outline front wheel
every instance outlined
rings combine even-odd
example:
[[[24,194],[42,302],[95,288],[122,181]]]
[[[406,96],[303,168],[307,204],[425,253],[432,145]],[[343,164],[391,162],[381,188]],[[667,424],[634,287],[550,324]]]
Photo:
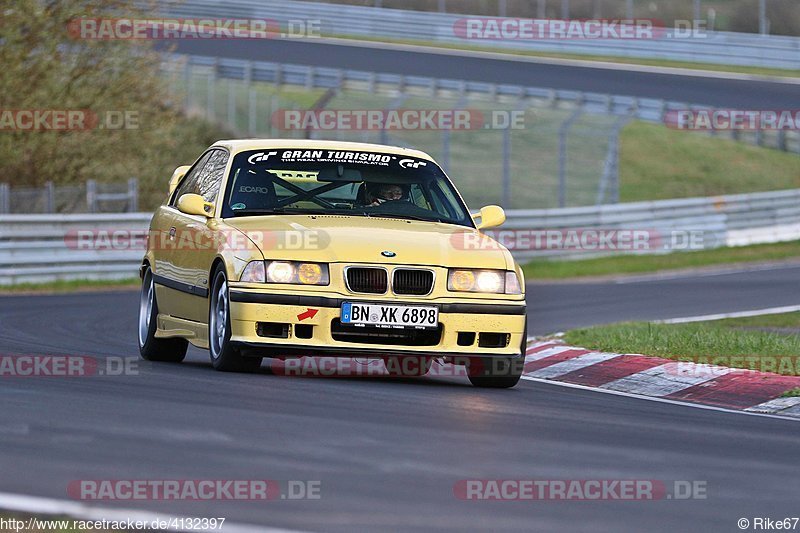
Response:
[[[484,388],[510,388],[516,386],[522,376],[524,363],[524,358],[518,358],[488,357],[470,360],[468,367],[468,377],[473,386]]]
[[[224,269],[219,267],[214,274],[209,309],[209,348],[212,366],[218,371],[241,372],[255,372],[261,365],[262,357],[243,357],[240,352],[230,341],[231,333],[230,302],[227,281]]]
[[[524,372],[525,356],[527,349],[527,318],[523,333],[520,348],[521,356],[517,358],[495,357],[487,357],[470,360],[467,366],[469,380],[474,386],[484,388],[510,388],[516,386]]]
[[[143,271],[138,323],[138,335],[140,355],[144,359],[149,361],[170,362],[181,362],[185,358],[188,346],[188,340],[180,338],[156,338],[158,310],[153,277],[150,267],[146,266]]]

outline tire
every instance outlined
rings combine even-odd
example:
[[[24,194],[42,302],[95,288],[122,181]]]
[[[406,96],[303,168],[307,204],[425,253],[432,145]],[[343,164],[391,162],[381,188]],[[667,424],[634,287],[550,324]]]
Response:
[[[144,359],[150,361],[179,363],[184,360],[188,346],[188,340],[180,338],[156,338],[158,309],[152,272],[148,265],[143,271],[138,323],[138,337],[140,356]]]
[[[391,377],[420,377],[426,375],[429,371],[432,365],[433,359],[430,357],[385,357],[383,359],[385,368]]]
[[[212,366],[216,370],[228,372],[254,372],[259,369],[262,361],[262,357],[243,357],[238,349],[230,341],[231,335],[230,302],[226,275],[223,267],[218,267],[214,273],[209,302],[209,318],[208,325],[209,349]]]
[[[468,367],[468,377],[473,386],[484,388],[511,388],[517,385],[524,371],[525,355],[527,347],[527,317],[526,324],[523,334],[521,345],[521,357],[516,358],[496,357],[489,357],[472,359]]]

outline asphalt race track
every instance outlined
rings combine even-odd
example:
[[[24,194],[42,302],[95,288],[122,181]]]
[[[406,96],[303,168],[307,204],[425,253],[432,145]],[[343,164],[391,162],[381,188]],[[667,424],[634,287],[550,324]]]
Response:
[[[164,46],[175,46],[174,52],[179,53],[318,66],[431,77],[523,85],[528,86],[634,96],[742,109],[794,109],[797,105],[799,89],[796,84],[690,76],[627,70],[619,70],[474,57],[467,57],[314,42],[310,40],[183,40],[176,43],[170,42]]]
[[[300,501],[120,502],[99,505],[146,509],[176,515],[227,517],[228,521],[316,531],[408,530],[647,531],[737,531],[738,518],[797,516],[800,485],[797,445],[800,428],[797,422],[692,408],[525,381],[509,391],[479,391],[460,378],[292,378],[267,374],[241,375],[214,372],[204,353],[193,349],[183,365],[138,362],[138,375],[82,378],[3,378],[0,382],[0,491],[66,499],[68,482],[81,479],[256,479],[321,481],[321,499]],[[623,284],[536,285],[529,287],[530,324],[537,333],[573,326],[629,318],[665,318],[799,303],[798,266],[745,273]],[[0,298],[0,336],[4,353],[136,356],[137,295],[132,292],[101,292],[51,296],[11,296]],[[454,497],[453,486],[460,479],[611,479],[707,481],[707,499],[646,501],[547,501],[501,502],[463,501]]]

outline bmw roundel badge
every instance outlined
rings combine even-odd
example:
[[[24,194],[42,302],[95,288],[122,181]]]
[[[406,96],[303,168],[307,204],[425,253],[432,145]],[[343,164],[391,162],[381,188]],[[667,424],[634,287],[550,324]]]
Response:
[[[386,250],[381,252],[381,255],[388,258],[395,257],[396,255],[396,253],[391,251]]]

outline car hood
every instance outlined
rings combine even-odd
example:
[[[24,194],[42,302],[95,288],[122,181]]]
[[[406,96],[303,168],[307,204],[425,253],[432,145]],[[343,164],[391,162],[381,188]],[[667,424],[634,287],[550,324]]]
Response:
[[[513,260],[507,250],[495,241],[474,229],[450,224],[371,217],[353,217],[333,215],[293,215],[289,216],[268,216],[227,219],[223,223],[247,235],[266,259],[277,259],[324,262],[403,264],[455,267],[513,269]],[[387,258],[383,252],[395,254]]]

